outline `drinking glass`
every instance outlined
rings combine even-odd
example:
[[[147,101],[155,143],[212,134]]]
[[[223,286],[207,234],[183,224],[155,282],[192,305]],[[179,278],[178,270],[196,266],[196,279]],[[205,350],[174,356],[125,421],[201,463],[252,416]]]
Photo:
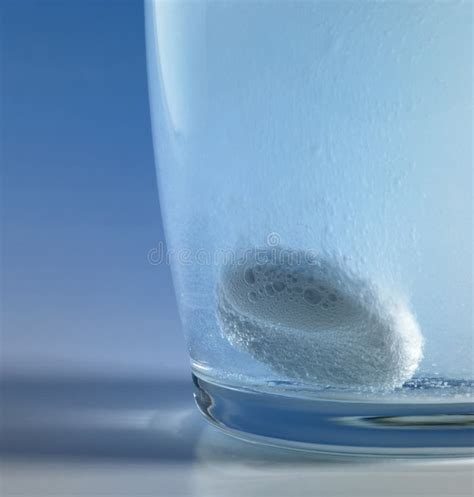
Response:
[[[213,424],[238,437],[300,449],[361,454],[416,455],[466,455],[473,445],[471,392],[473,383],[472,302],[472,2],[425,1],[150,1],[145,2],[150,102],[161,205],[168,249],[163,262],[169,261],[190,358],[198,407]]]

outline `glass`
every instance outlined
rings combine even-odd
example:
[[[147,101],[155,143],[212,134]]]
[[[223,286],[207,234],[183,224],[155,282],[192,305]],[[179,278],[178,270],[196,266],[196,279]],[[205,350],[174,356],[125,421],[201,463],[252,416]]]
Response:
[[[146,5],[149,87],[161,205],[175,288],[190,355],[198,406],[208,419],[231,434],[261,442],[315,450],[356,453],[450,455],[469,454],[472,443],[472,144],[472,6],[471,2],[149,1]]]

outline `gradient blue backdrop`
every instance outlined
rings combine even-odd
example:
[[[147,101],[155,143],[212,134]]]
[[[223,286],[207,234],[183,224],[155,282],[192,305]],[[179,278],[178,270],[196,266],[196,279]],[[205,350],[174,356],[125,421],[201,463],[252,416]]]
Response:
[[[4,1],[2,9],[2,167],[2,361],[4,370],[9,373],[83,375],[188,375],[187,358],[176,309],[168,266],[150,266],[146,254],[163,239],[154,167],[147,91],[143,7],[141,0],[118,1],[82,0],[35,1]]]

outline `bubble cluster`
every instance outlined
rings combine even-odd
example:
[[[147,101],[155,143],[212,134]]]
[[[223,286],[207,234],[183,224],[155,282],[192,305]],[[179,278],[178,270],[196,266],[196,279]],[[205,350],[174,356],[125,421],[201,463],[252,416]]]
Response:
[[[235,263],[224,268],[217,289],[217,317],[222,333],[233,346],[249,353],[255,358],[288,377],[328,386],[392,388],[400,386],[413,375],[422,356],[422,337],[416,321],[407,305],[399,299],[383,298],[373,285],[357,277],[339,263],[323,258],[318,258],[300,251],[274,249],[268,250],[251,250]]]

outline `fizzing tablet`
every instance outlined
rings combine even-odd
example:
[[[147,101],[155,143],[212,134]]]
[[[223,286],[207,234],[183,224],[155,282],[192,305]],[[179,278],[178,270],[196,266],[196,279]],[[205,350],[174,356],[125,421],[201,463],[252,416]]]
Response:
[[[412,377],[422,357],[423,338],[416,320],[406,303],[399,298],[383,296],[373,284],[354,275],[339,262],[300,251],[279,249],[250,249],[235,263],[224,268],[218,282],[216,314],[222,334],[233,346],[250,354],[256,359],[289,378],[328,387],[366,387],[388,389],[396,388]]]

